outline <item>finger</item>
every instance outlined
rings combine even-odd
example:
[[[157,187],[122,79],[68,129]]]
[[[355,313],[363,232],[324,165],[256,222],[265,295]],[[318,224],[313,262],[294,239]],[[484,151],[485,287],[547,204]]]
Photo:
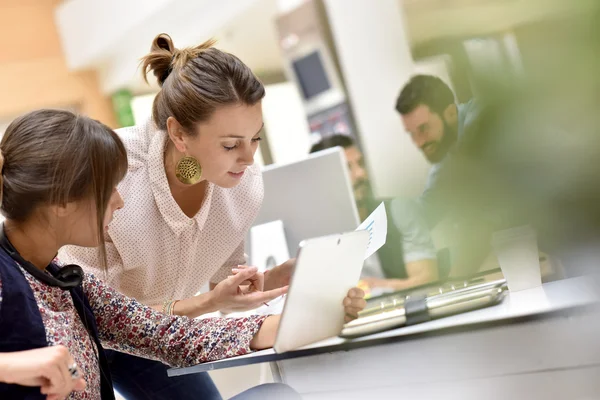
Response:
[[[258,272],[256,267],[249,267],[238,271],[235,275],[229,277],[227,281],[228,284],[234,286],[238,286],[243,282],[247,280],[251,280],[249,279]]]
[[[238,287],[238,294],[243,295],[244,295],[255,292],[253,285],[241,285],[239,286]]]
[[[83,391],[85,390],[87,385],[85,380],[82,378],[80,378],[76,380],[73,388],[74,391]]]
[[[51,346],[45,350],[52,356],[45,363],[45,364],[42,368],[41,375],[46,381],[44,386],[46,386],[49,394],[50,393],[54,394],[62,392],[68,383],[68,380],[62,370],[63,367],[66,371],[70,362],[73,362],[71,357],[67,348],[61,345]]]
[[[232,274],[227,277],[230,278],[237,275],[240,271],[241,270],[233,269],[232,270]],[[253,282],[250,280],[248,280],[243,282],[239,285],[249,285]]]
[[[264,282],[264,274],[260,272],[257,271],[256,273],[245,281],[239,284],[242,285],[248,285],[261,286],[260,282]],[[232,269],[232,276],[234,276],[238,274],[244,270],[234,269],[236,268]],[[262,290],[262,287],[261,289],[258,290]]]
[[[358,317],[358,314],[362,309],[354,307],[345,307],[344,309],[346,314],[356,317]]]
[[[68,368],[75,363],[74,359],[69,355],[67,355],[66,362],[62,361],[60,364],[60,370],[64,380],[65,384],[58,393],[60,398],[64,397],[64,398],[68,397],[73,390],[74,384],[75,386],[76,381]]]
[[[360,297],[345,297],[343,301],[343,305],[346,306],[362,307],[366,307],[366,303],[367,304],[365,299]]]
[[[245,270],[251,268],[256,268],[257,270],[257,267],[253,266],[241,265],[237,265],[237,266],[232,268],[232,274],[234,275],[238,273],[243,270]]]
[[[54,364],[50,366],[45,374],[49,382],[48,387],[48,393],[60,393],[65,390],[66,384],[67,386],[67,381],[64,374],[63,374],[59,365]]]
[[[240,271],[244,271],[245,269],[232,268],[232,275],[237,275]]]
[[[251,293],[245,296],[244,299],[247,304],[258,304],[268,302],[286,293],[287,293],[289,286],[283,286],[285,287],[274,289],[269,291],[263,292],[265,291],[259,291]]]
[[[40,386],[40,390],[41,394],[45,394],[48,395],[52,393],[52,387],[49,380],[44,378],[42,378],[42,380],[39,386]]]
[[[265,280],[264,273],[257,273],[254,278],[255,278],[252,282],[251,288],[255,291],[263,291],[264,289],[264,282]]]
[[[357,287],[354,287],[348,291],[348,297],[364,298],[365,294],[365,292],[361,289]]]
[[[65,398],[71,393],[73,385],[73,378],[68,368],[68,366],[73,364],[73,360],[68,363],[60,367],[60,370],[64,384],[58,392],[59,398]]]
[[[246,280],[238,284],[240,285],[237,286],[248,286],[252,285],[253,281],[249,279],[250,280]],[[227,276],[227,279],[231,279],[232,278],[236,275],[235,274]]]
[[[344,321],[347,323],[352,321],[358,318],[356,317],[358,316],[348,315],[350,314],[345,314]]]
[[[46,397],[46,400],[62,400],[66,399],[66,395],[64,396],[60,394],[51,394]]]
[[[255,277],[250,278],[250,279],[240,283],[239,287],[241,288],[242,293],[245,293],[257,291],[262,291],[264,288],[264,274],[258,272]]]
[[[345,297],[343,301],[343,305],[346,307],[353,307],[361,309],[361,310],[365,308],[367,304],[365,299],[361,298],[355,298]]]
[[[253,284],[253,280],[250,279],[240,283],[240,286],[248,285],[249,286]],[[234,268],[233,270],[232,268],[232,275],[229,275],[228,278],[230,278],[233,276],[237,275],[240,271],[240,270]]]

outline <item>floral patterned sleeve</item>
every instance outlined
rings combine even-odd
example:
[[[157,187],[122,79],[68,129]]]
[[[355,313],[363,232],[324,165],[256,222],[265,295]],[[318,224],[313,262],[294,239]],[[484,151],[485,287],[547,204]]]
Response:
[[[101,341],[108,348],[146,358],[154,359],[175,367],[183,367],[244,354],[250,352],[249,344],[266,317],[262,316],[253,316],[245,318],[220,318],[192,319],[185,317],[165,315],[117,292],[91,274],[86,274],[83,287],[95,315]]]

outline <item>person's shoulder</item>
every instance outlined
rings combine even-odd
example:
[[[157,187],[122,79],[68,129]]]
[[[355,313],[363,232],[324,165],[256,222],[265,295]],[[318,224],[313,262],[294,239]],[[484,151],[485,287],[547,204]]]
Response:
[[[473,98],[465,103],[459,105],[458,110],[459,127],[458,134],[458,144],[457,148],[464,148],[466,143],[467,145],[471,139],[473,141],[473,136],[477,136],[479,131],[479,125],[482,120],[482,116],[484,116],[486,108],[483,102],[475,98]]]
[[[473,97],[472,98],[465,102],[458,105],[459,111],[462,110],[467,112],[475,109],[480,105],[480,101]]]
[[[130,169],[135,168],[145,164],[147,159],[149,149],[152,137],[159,131],[158,129],[151,119],[149,119],[138,125],[117,129],[115,131],[124,144],[127,151],[129,165]]]
[[[411,214],[420,212],[419,205],[418,201],[414,198],[402,197],[397,197],[390,200],[389,205],[390,209],[393,214],[398,214],[402,215],[406,214],[410,215]]]
[[[458,109],[459,117],[463,119],[463,122],[467,125],[478,117],[484,109],[484,103],[480,100],[476,98],[472,98],[465,103],[459,104]]]

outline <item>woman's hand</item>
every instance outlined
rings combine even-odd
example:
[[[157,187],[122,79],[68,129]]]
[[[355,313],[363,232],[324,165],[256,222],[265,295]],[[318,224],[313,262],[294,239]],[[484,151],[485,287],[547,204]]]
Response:
[[[358,318],[358,312],[362,311],[366,306],[365,293],[361,288],[356,287],[351,289],[350,289],[346,297],[344,298],[343,303],[345,311],[345,322],[349,322],[357,318]]]
[[[280,321],[280,315],[273,315],[266,318],[258,332],[255,335],[250,344],[250,349],[257,350],[273,347]],[[350,289],[347,295],[343,300],[345,316],[345,321],[348,322],[358,317],[358,312],[362,310],[366,307],[366,303],[363,290],[357,287]]]
[[[84,378],[73,378],[68,367],[74,365],[74,361],[66,347],[60,345],[24,351],[5,353],[0,354],[0,380],[7,383],[41,388],[41,393],[47,395],[48,400],[66,399],[73,391],[83,391],[87,387]]]
[[[296,261],[295,257],[273,268],[265,273],[264,285],[266,290],[270,290],[281,287],[289,285],[293,271]]]
[[[286,293],[289,286],[285,286],[271,290],[263,291],[264,283],[264,277],[262,273],[259,273],[256,267],[241,266],[232,270],[233,275],[217,284],[211,292],[211,301],[214,303],[215,307],[223,312],[230,312],[245,311],[254,309]]]

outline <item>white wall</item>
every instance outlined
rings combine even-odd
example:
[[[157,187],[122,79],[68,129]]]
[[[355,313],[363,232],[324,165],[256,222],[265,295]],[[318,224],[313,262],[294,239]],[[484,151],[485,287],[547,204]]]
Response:
[[[134,119],[136,125],[141,124],[151,118],[152,114],[152,107],[155,96],[156,98],[156,93],[149,94],[132,97],[131,106]]]
[[[2,120],[0,120],[0,139],[2,138],[6,130],[12,121],[13,120],[8,121]]]
[[[277,0],[277,4],[278,12],[281,14],[285,14],[292,11],[298,7],[307,0]]]
[[[419,60],[418,62],[415,62],[415,74],[420,74],[433,75],[438,77],[451,88],[454,93],[454,88],[451,80],[448,68],[448,64],[446,64],[450,62],[450,56],[442,55]]]
[[[0,120],[0,139],[2,138],[6,130],[12,121],[10,121]],[[0,214],[0,223],[1,223],[5,220],[4,216]]]
[[[421,193],[429,168],[425,159],[412,143],[404,130],[399,116],[394,109],[395,100],[401,88],[415,72],[408,41],[403,28],[404,24],[402,10],[398,0],[324,0],[347,89],[350,97],[354,115],[366,155],[375,194],[381,197],[404,196],[415,196]]]
[[[198,44],[210,37],[225,24],[246,11],[258,0],[201,0],[187,1],[165,0],[104,0],[100,1],[80,0],[69,0],[59,5],[56,10],[56,22],[68,67],[72,69],[98,68],[102,70],[100,77],[102,89],[107,93],[126,87],[135,87],[141,83],[141,75],[137,69],[140,57],[147,53],[152,40],[160,31],[171,34],[177,46],[182,47]]]
[[[266,85],[266,95],[263,101],[263,116],[272,156],[275,163],[288,163],[304,159],[308,154],[310,147],[310,133],[301,98],[296,85],[290,82]]]

